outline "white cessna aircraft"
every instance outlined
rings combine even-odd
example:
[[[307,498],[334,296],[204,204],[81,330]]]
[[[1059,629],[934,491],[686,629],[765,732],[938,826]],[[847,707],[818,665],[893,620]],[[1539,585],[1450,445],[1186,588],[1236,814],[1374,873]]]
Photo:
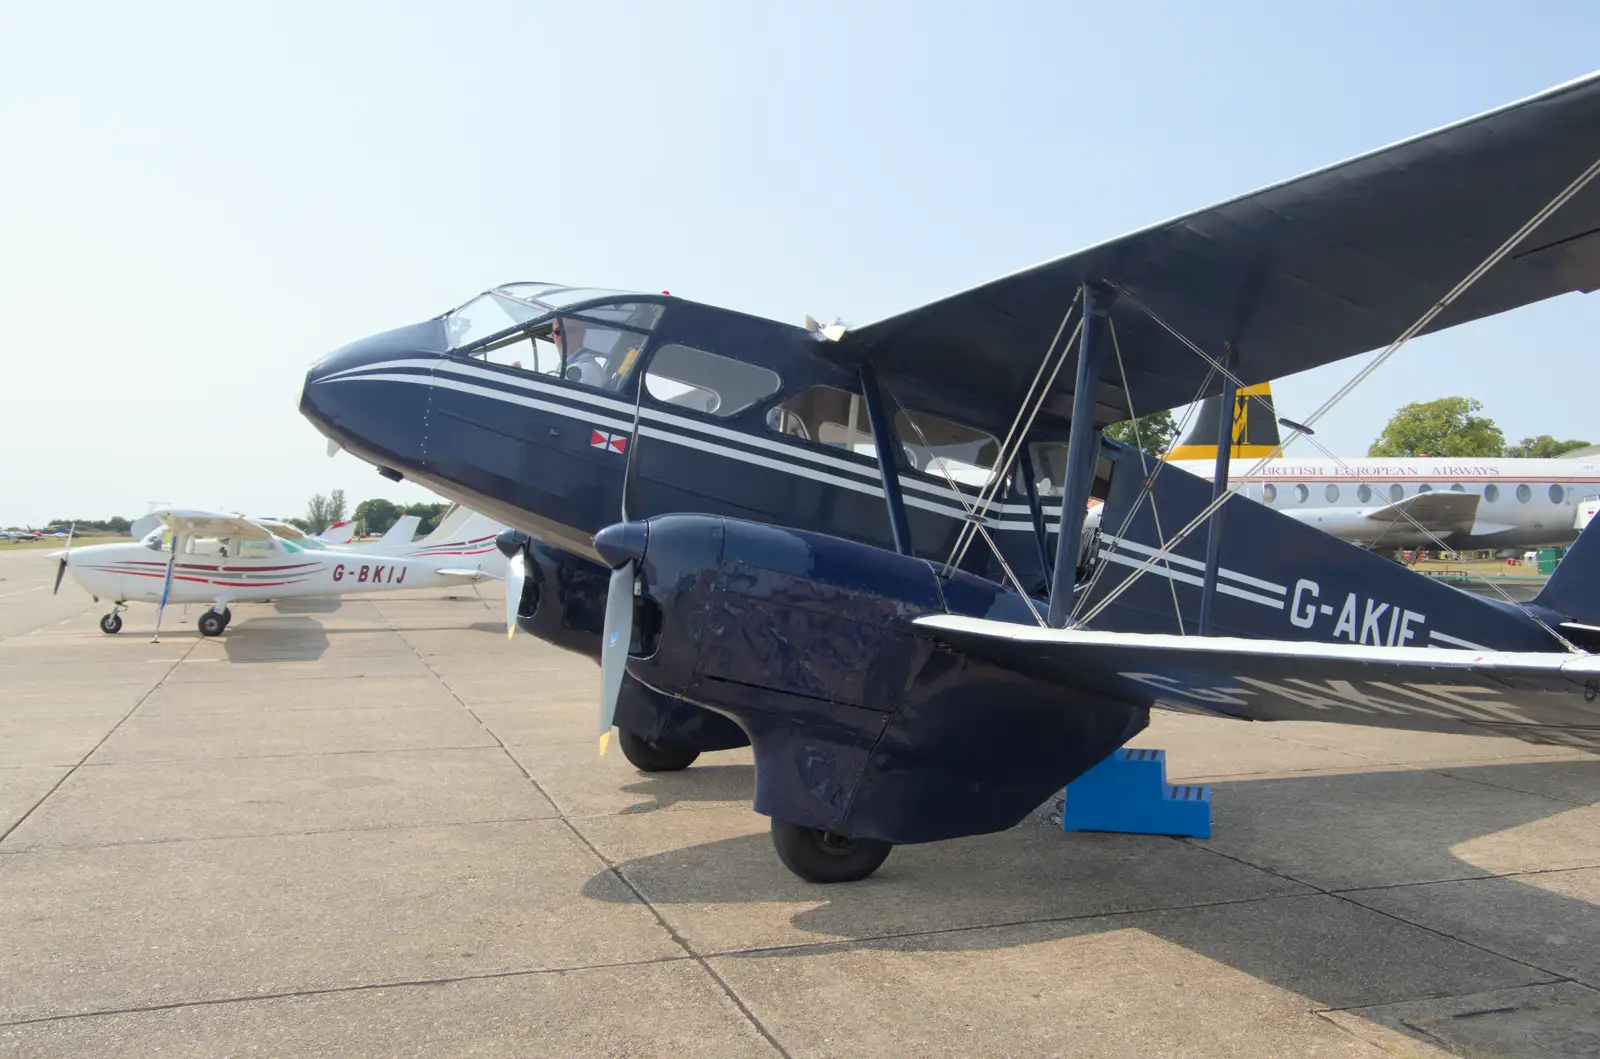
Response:
[[[162,523],[138,542],[70,548],[50,554],[60,561],[55,583],[56,592],[68,570],[76,583],[96,599],[111,599],[114,608],[100,620],[101,631],[112,635],[122,628],[121,613],[129,601],[158,603],[210,603],[197,624],[202,635],[219,636],[231,619],[230,603],[459,585],[505,575],[505,559],[494,546],[492,533],[480,546],[468,547],[464,538],[444,542],[449,548],[410,546],[412,555],[331,547],[304,535],[294,540],[276,533],[263,521],[221,512],[165,507],[152,513]]]

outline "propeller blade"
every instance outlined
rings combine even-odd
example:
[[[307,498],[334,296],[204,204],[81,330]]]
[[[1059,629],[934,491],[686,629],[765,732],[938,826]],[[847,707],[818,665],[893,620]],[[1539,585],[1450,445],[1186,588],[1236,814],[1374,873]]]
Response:
[[[68,568],[68,559],[64,557],[59,560],[58,570],[56,575],[52,595],[58,594],[65,574]]]
[[[599,751],[602,756],[608,745],[631,642],[634,611],[634,585],[636,562],[630,559],[614,569],[610,581],[604,618],[601,663],[602,670]]]
[[[523,594],[526,577],[526,552],[520,549],[508,559],[505,582],[506,592],[506,619],[508,640],[513,637],[516,626],[516,620]]]

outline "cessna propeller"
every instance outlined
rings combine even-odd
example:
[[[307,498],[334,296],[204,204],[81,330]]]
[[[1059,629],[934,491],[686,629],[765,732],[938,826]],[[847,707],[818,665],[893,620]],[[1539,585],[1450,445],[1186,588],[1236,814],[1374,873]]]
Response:
[[[56,575],[52,595],[58,594],[60,586],[67,571],[69,562],[69,556],[73,534],[75,530],[75,523],[70,525],[62,556],[59,561],[58,570]]]

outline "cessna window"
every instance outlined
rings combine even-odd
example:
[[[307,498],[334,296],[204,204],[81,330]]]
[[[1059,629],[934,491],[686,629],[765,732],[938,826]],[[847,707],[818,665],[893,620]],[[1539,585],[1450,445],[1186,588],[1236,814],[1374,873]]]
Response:
[[[1373,494],[1371,488],[1365,484],[1358,486],[1357,495],[1358,502],[1365,504],[1371,502]]]
[[[656,350],[646,370],[644,385],[651,397],[658,401],[725,418],[735,415],[777,392],[782,386],[780,377],[769,369],[680,344],[669,343]]]
[[[1491,503],[1497,502],[1499,493],[1498,487],[1492,483],[1485,486],[1483,496],[1486,502]]]
[[[1389,493],[1392,502],[1400,502],[1404,497],[1404,487],[1397,483],[1390,486]]]
[[[1519,484],[1516,490],[1517,501],[1524,504],[1530,502],[1532,494],[1531,488],[1525,484]]]

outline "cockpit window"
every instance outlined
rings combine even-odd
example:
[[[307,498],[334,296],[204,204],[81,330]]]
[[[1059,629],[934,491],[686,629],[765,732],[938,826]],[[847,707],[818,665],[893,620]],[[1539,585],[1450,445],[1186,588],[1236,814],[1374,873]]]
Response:
[[[602,298],[615,297],[619,303],[611,306],[592,306],[583,310],[584,316],[597,316],[646,331],[654,327],[664,308],[661,304],[629,301],[638,294],[589,288],[568,288],[546,283],[515,283],[499,287],[478,296],[445,316],[448,345],[451,350],[464,349],[530,322],[540,322],[569,307]]]
[[[527,284],[498,289],[452,313],[446,326],[452,327],[451,348],[469,348],[468,357],[518,370],[548,376],[599,389],[622,389],[666,307],[659,303],[626,301],[608,305],[592,305],[568,313],[552,313],[547,306],[527,304],[505,293],[518,287],[539,288],[525,292],[531,296],[547,288],[543,285]],[[599,291],[568,292],[565,288],[549,288],[563,293],[581,293],[584,300],[606,293]],[[455,337],[456,317],[466,321],[459,326],[465,340]],[[537,309],[538,314],[519,320],[515,314]],[[479,305],[486,298],[494,304],[489,310]]]
[[[670,343],[656,350],[646,372],[644,384],[649,395],[658,401],[725,418],[733,416],[777,392],[782,387],[781,378],[770,369],[680,344]]]
[[[445,319],[449,348],[457,350],[547,314],[548,309],[491,292],[476,298],[450,313]]]

